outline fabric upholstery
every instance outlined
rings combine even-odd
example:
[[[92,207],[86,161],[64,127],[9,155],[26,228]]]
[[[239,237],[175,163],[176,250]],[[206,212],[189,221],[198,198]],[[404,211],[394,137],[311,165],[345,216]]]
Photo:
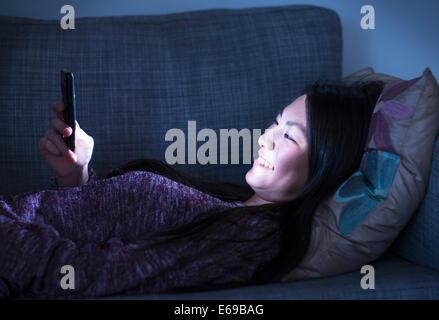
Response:
[[[2,47],[0,54],[0,94],[2,102],[0,118],[0,173],[3,182],[0,186],[0,194],[10,194],[41,189],[49,184],[48,178],[53,172],[38,151],[38,141],[50,126],[50,121],[54,116],[51,105],[61,98],[59,74],[61,68],[75,73],[78,124],[96,141],[91,163],[100,177],[121,164],[137,158],[152,158],[165,161],[165,151],[172,141],[164,141],[167,131],[174,128],[182,130],[186,136],[185,164],[174,164],[177,168],[204,179],[225,181],[245,184],[245,173],[250,169],[259,149],[257,139],[277,112],[295,99],[306,84],[321,78],[335,80],[341,77],[342,48],[340,20],[336,12],[320,6],[292,6],[239,9],[217,9],[150,16],[76,18],[74,30],[61,30],[58,19],[49,21],[15,17],[0,17],[0,40]],[[247,151],[244,164],[243,145],[240,141],[239,163],[220,164],[220,129],[247,129],[253,134],[259,129],[259,135],[252,139],[253,149]],[[204,165],[199,163],[188,164],[189,158],[196,150],[189,152],[189,147],[195,143],[198,149],[204,141],[195,141],[196,137],[188,137],[188,121],[196,121],[196,133],[205,127],[214,130],[217,136],[217,163]],[[229,140],[228,147],[230,151],[233,142]]]
[[[362,289],[360,285],[361,278],[366,274],[361,274],[359,270],[341,275],[284,283],[279,283],[256,286],[250,286],[234,289],[178,294],[151,294],[132,296],[117,296],[101,298],[105,300],[119,299],[172,300],[190,299],[197,300],[220,300],[224,299],[239,300],[302,300],[306,299],[343,300],[359,299],[363,300],[390,299],[437,299],[439,295],[439,273],[429,268],[413,264],[391,253],[387,253],[372,263],[375,273],[375,289]]]

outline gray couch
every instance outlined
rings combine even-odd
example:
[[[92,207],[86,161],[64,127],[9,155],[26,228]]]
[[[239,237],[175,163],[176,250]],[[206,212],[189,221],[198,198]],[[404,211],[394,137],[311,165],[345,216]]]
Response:
[[[49,178],[53,173],[39,153],[37,143],[50,125],[52,103],[60,98],[59,69],[72,70],[76,75],[77,115],[81,127],[95,139],[95,148],[91,164],[100,178],[117,165],[136,158],[153,158],[165,161],[166,148],[172,143],[164,139],[168,129],[177,128],[188,134],[188,120],[196,120],[196,131],[209,127],[219,135],[221,129],[265,129],[277,111],[294,100],[305,85],[317,79],[337,80],[341,78],[342,54],[342,28],[337,12],[316,6],[287,6],[233,10],[219,9],[152,16],[77,18],[75,30],[61,30],[59,22],[13,17],[0,17],[0,72],[0,98],[2,109],[0,116],[0,194],[11,194],[41,190],[49,185]],[[439,271],[435,270],[436,260],[411,259],[401,237],[389,251],[374,263],[376,281],[375,290],[361,290],[361,270],[338,276],[304,281],[189,294],[150,294],[133,297],[113,297],[136,299],[437,299],[439,295]],[[245,184],[244,176],[252,165],[245,162],[241,151],[238,164],[220,164],[220,151],[216,164],[188,164],[188,149],[186,149],[186,164],[176,164],[178,169],[200,177]],[[438,176],[431,179],[427,196],[437,204],[436,188]],[[256,156],[258,147],[256,138],[251,152]],[[426,218],[423,212],[417,212],[418,221]],[[432,173],[439,171],[436,159]],[[436,144],[435,156],[439,152]]]

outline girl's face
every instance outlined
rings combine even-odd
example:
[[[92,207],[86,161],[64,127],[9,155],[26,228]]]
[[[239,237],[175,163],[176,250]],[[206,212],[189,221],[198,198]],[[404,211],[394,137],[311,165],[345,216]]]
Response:
[[[273,123],[258,140],[260,146],[259,153],[260,158],[256,159],[252,167],[247,173],[245,177],[247,182],[255,192],[255,195],[249,200],[247,206],[256,203],[261,204],[275,202],[282,202],[294,199],[298,193],[306,184],[308,173],[308,152],[306,108],[305,103],[306,99],[306,95],[302,95],[289,105],[283,109],[282,115],[278,114],[276,118],[277,123]],[[261,158],[268,162],[270,167],[265,167],[258,162]]]

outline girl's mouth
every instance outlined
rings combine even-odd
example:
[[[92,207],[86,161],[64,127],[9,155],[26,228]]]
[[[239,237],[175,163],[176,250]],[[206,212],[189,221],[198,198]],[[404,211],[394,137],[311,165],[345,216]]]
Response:
[[[254,165],[265,168],[272,170],[274,170],[274,166],[273,166],[260,157],[254,161]]]

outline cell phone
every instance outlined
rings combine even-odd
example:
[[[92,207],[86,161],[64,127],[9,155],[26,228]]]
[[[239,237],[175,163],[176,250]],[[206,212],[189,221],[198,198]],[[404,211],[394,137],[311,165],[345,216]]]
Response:
[[[69,136],[64,138],[66,145],[70,150],[75,151],[75,138],[76,116],[76,107],[75,92],[74,77],[73,73],[61,70],[61,82],[62,100],[65,107],[63,114],[65,123],[72,128],[72,134]]]

